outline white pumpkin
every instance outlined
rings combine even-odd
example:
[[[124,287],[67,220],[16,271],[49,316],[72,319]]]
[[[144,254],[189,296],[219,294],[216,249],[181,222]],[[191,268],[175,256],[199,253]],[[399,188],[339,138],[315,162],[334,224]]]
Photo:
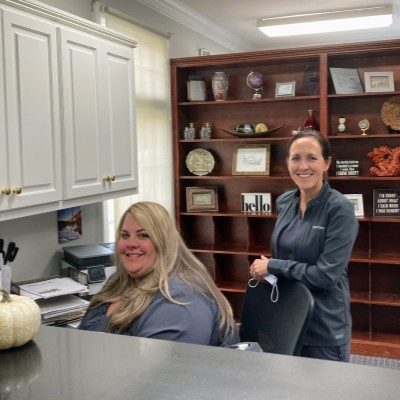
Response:
[[[24,296],[9,294],[4,290],[0,288],[0,350],[21,346],[30,341],[36,334],[40,328],[41,318],[40,308],[35,301]]]

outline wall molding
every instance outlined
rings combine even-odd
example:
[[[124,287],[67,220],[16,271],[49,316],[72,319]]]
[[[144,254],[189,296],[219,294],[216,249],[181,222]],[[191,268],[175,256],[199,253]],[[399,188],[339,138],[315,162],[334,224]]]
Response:
[[[139,2],[148,7],[153,9],[158,12],[206,37],[234,52],[243,52],[255,50],[254,46],[243,40],[238,36],[215,23],[194,10],[184,5],[176,0],[136,0]]]

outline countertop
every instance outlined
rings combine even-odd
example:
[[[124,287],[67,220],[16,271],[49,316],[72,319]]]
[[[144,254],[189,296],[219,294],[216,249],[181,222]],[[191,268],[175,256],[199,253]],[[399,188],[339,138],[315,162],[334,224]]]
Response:
[[[298,400],[329,399],[398,400],[400,391],[400,370],[302,358],[296,357],[196,345],[55,327],[42,326],[34,340],[23,347],[0,352],[0,398],[10,400],[83,400],[171,399],[194,400],[249,399],[253,400],[294,399]]]

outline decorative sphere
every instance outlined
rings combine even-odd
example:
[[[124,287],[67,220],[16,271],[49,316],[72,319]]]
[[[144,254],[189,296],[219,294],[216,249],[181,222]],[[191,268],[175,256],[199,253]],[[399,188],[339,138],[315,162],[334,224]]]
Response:
[[[240,123],[242,124],[237,124],[235,127],[235,131],[239,133],[250,134],[255,132],[255,128],[253,124],[247,123]]]
[[[261,89],[262,88],[264,83],[262,74],[260,73],[251,71],[248,75],[246,80],[249,87],[255,90]]]

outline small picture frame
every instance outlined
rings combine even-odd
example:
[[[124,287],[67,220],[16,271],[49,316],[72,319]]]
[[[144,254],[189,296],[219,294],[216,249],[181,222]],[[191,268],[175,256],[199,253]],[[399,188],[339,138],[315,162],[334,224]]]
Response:
[[[363,196],[362,194],[344,194],[345,197],[353,204],[354,208],[354,212],[356,217],[364,217],[364,213]]]
[[[264,144],[244,145],[238,144],[233,146],[232,171],[232,175],[269,175],[270,171],[270,144]]]
[[[275,98],[280,97],[291,97],[295,96],[295,88],[296,84],[295,80],[290,82],[280,82],[276,83],[275,94]]]
[[[391,71],[384,72],[380,71],[381,72],[364,72],[365,86],[365,92],[394,92],[394,83],[393,72]]]
[[[217,188],[213,186],[209,186],[207,187],[186,187],[186,204],[187,212],[210,211],[218,211],[218,203]]]

